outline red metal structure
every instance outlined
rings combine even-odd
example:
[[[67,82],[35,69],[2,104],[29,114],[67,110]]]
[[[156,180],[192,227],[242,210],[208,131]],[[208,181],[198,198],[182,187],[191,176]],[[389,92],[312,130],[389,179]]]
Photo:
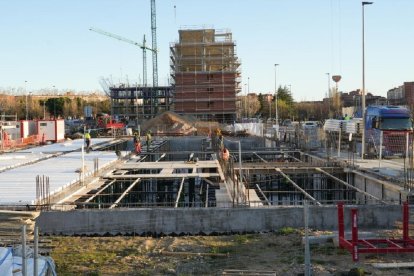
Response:
[[[125,123],[121,122],[115,122],[110,115],[104,114],[106,115],[103,115],[97,116],[97,128],[100,129],[104,132],[119,132],[126,127]]]
[[[366,253],[374,253],[378,254],[391,253],[403,253],[414,252],[414,240],[409,237],[409,207],[407,201],[403,205],[403,235],[402,239],[359,239],[358,236],[358,216],[357,218],[358,211],[355,207],[351,209],[351,213],[352,239],[350,240],[345,239],[344,226],[344,207],[343,203],[338,203],[338,222],[339,246],[346,249],[352,253],[353,261],[356,262],[359,260],[359,254]]]

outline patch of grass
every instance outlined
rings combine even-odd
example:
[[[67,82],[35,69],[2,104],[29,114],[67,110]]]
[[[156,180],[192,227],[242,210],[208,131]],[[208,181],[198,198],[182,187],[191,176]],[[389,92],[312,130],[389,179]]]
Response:
[[[332,263],[332,262],[325,260],[319,259],[316,259],[312,260],[312,263],[322,265],[324,265],[328,263]]]
[[[210,253],[217,254],[225,254],[229,252],[226,249],[226,248],[214,246],[212,248],[211,246]]]
[[[298,255],[294,258],[296,262],[296,263],[301,264],[305,263],[304,262],[304,256],[302,255]]]
[[[235,237],[235,241],[239,244],[244,244],[248,242],[250,238],[250,235],[236,235]]]
[[[296,233],[296,229],[295,229],[291,227],[284,227],[278,230],[280,231],[276,232],[280,235],[287,235],[291,234]]]

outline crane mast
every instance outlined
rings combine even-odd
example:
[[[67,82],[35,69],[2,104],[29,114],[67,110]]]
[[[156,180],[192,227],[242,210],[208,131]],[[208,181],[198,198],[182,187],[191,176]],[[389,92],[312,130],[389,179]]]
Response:
[[[146,49],[145,51],[146,43],[146,39],[144,34],[143,39],[143,48],[144,46],[143,53],[143,86],[146,87],[147,85],[147,70],[146,63],[147,65],[146,60]]]
[[[153,71],[153,86],[156,87],[158,86],[158,75],[157,56],[157,47],[156,28],[156,13],[155,0],[151,0],[151,21],[152,41],[152,47],[153,51],[152,55]]]

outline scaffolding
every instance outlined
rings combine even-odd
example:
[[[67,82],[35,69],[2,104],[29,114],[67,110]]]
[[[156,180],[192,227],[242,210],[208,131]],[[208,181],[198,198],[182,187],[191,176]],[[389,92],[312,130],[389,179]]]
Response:
[[[169,111],[172,105],[172,100],[173,94],[171,86],[153,87],[127,86],[121,85],[117,87],[110,87],[111,104],[113,116],[117,117],[120,119],[124,119],[130,123],[130,125],[137,125],[144,120],[151,119],[165,111]]]
[[[171,70],[171,74],[175,88],[174,109],[176,113],[186,115],[192,115],[202,120],[214,120],[222,122],[233,122],[236,118],[236,94],[241,92],[240,83],[240,63],[235,51],[235,43],[232,39],[232,33],[228,31],[220,31],[213,29],[195,29],[191,30],[179,30],[179,42],[175,43],[170,46]]]

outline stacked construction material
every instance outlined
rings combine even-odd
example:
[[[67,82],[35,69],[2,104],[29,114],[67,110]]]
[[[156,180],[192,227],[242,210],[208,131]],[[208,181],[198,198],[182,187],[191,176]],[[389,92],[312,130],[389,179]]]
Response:
[[[342,133],[351,133],[356,134],[361,133],[362,125],[362,119],[360,118],[354,118],[350,120],[342,120],[330,119],[326,120],[323,128],[325,132],[326,131],[338,132],[341,130]]]
[[[324,125],[323,127],[324,131],[330,131],[339,132],[340,129],[342,129],[342,125],[344,121],[343,120],[329,119],[327,120],[326,120]]]
[[[354,119],[347,121],[346,128],[346,133],[349,133],[358,134],[362,133],[362,118],[354,118]]]

